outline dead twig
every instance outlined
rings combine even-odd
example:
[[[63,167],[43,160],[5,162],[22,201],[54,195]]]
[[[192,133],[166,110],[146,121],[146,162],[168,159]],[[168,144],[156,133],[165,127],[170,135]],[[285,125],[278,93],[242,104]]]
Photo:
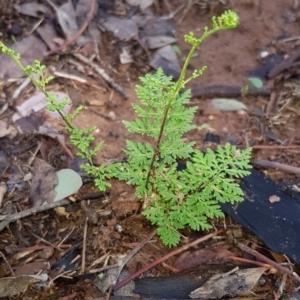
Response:
[[[86,248],[87,235],[88,221],[87,210],[86,203],[83,201],[81,201],[81,206],[84,211],[84,219],[83,236],[83,240],[82,253],[81,270],[81,274],[84,274],[85,270],[85,266]]]
[[[101,268],[95,269],[93,269],[87,272],[86,274],[100,273],[101,272],[105,271],[109,269],[114,269],[119,267],[118,263],[115,264],[106,266]]]
[[[163,266],[170,271],[176,274],[177,273],[181,271],[181,270],[169,265],[165,263],[162,263]],[[154,258],[156,260],[160,258],[155,255],[155,254],[150,251],[146,249],[144,249],[145,253],[149,255],[149,256]],[[124,244],[120,244],[124,247],[131,247],[131,248],[135,246],[138,243],[133,243],[129,244],[123,243]]]
[[[296,281],[300,282],[300,278],[298,274],[284,267],[272,260],[266,257],[255,250],[254,250],[247,246],[241,243],[237,242],[237,245],[241,250],[246,252],[254,256],[260,260],[272,266],[278,270],[279,270],[284,274],[286,274]]]
[[[278,98],[278,93],[274,91],[273,91],[270,96],[270,100],[268,102],[266,109],[265,115],[267,116],[271,115],[269,114],[273,112],[276,110],[276,105],[277,107],[279,96]]]
[[[190,243],[184,246],[173,251],[153,262],[142,268],[133,274],[121,281],[116,284],[114,288],[114,291],[118,290],[132,280],[136,278],[145,272],[159,264],[172,257],[188,249],[193,246],[194,246],[211,238],[225,231],[223,230],[225,229],[221,229],[217,231],[209,234]]]
[[[15,274],[11,266],[7,260],[5,256],[2,252],[3,251],[0,251],[0,255],[3,259],[7,265],[11,273],[12,277],[15,277]]]
[[[72,201],[65,199],[58,201],[49,204],[45,204],[38,207],[36,207],[22,211],[19,212],[14,214],[4,215],[0,215],[0,221],[15,221],[31,215],[33,215],[39,212],[45,211],[49,209],[54,208],[58,206],[61,206],[66,205],[72,203]]]
[[[156,235],[156,230],[155,230],[136,247],[128,254],[122,259],[118,261],[118,272],[116,277],[115,282],[116,283],[120,275],[122,270],[126,264],[141,248]],[[114,285],[113,290],[115,291],[124,285],[119,286],[120,284],[120,281],[119,283]],[[112,290],[111,288],[110,291],[109,296]],[[124,282],[126,279],[122,281],[121,282]],[[128,283],[130,281],[129,279]],[[127,283],[126,281],[125,285]]]
[[[34,245],[36,246],[24,247],[12,248],[11,251],[16,252],[21,252],[32,251],[43,250],[48,249],[53,247],[51,246],[46,246]],[[69,248],[72,246],[69,244],[59,244],[59,248],[64,249]]]
[[[292,37],[280,39],[279,41],[276,42],[280,44],[281,43],[291,42],[297,40],[299,40],[300,38],[300,36],[296,36]]]
[[[13,105],[14,102],[19,96],[23,91],[29,84],[31,82],[30,78],[25,78],[22,83],[16,88],[13,94],[9,100],[5,102],[0,110],[0,115],[4,113],[9,107]],[[7,80],[6,82],[8,82]]]
[[[124,257],[118,261],[117,266],[117,273],[114,280],[114,283],[116,283],[120,275],[122,270],[126,264],[142,247],[151,239],[155,236],[156,232],[156,230],[155,230],[135,248],[128,254]],[[107,300],[109,300],[111,294],[114,289],[115,291],[115,287],[112,286],[114,285],[111,285],[108,292],[106,299]]]
[[[45,20],[43,16],[36,24],[35,23],[33,27],[27,35],[29,36],[33,34],[34,32],[44,21]]]
[[[178,7],[178,8],[173,11],[170,10],[170,8],[168,8],[169,12],[170,13],[166,16],[161,16],[160,19],[165,20],[173,19],[176,14],[181,10],[184,8],[185,4],[182,4],[182,5]]]
[[[0,232],[10,223],[28,216],[41,212],[60,206],[62,206],[73,203],[74,202],[67,199],[62,199],[62,200],[47,204],[43,204],[43,205],[19,212],[19,213],[8,215],[0,215],[0,221],[2,221],[0,224]],[[87,199],[80,199],[83,200],[89,200]]]
[[[122,270],[126,264],[141,248],[156,235],[156,230],[155,230],[146,238],[128,254],[123,258],[119,264],[119,268],[118,275],[116,279],[118,279],[119,276]]]
[[[7,191],[7,187],[5,182],[1,182],[0,185],[0,208],[2,207],[2,203],[3,201],[4,195]]]
[[[264,167],[270,168],[274,168],[291,173],[294,173],[299,174],[300,172],[300,168],[284,164],[276,162],[265,160],[254,160],[253,163],[259,166]]]
[[[96,0],[92,0],[90,6],[90,10],[88,14],[87,18],[85,22],[75,35],[75,36],[68,41],[64,44],[57,48],[53,50],[48,53],[49,55],[54,54],[65,49],[76,41],[78,38],[85,30],[91,21],[93,17],[95,10],[96,4]],[[46,1],[49,3],[50,5],[50,1]]]
[[[278,145],[253,145],[255,146],[250,146],[254,149],[272,149],[272,150],[276,149],[280,150],[281,148],[281,150],[294,149],[300,149],[300,145],[290,145],[286,146]],[[235,147],[239,148],[243,148],[246,146],[238,145]]]
[[[256,265],[260,267],[272,268],[272,266],[268,264],[257,261],[254,261],[249,259],[241,258],[242,257],[229,256],[228,258],[234,261],[239,262],[251,264]]]
[[[62,257],[78,248],[82,243],[82,238],[80,238],[78,242],[74,244],[63,252],[61,253],[61,257]]]
[[[72,233],[74,231],[75,227],[75,225],[72,229],[65,237],[59,244],[58,247],[63,248],[61,247],[63,244]]]
[[[98,82],[94,80],[89,80],[84,78],[77,75],[66,73],[67,72],[56,71],[55,67],[52,67],[51,70],[56,78],[61,77],[61,78],[65,78],[70,80],[75,81],[80,84],[85,84],[93,87],[94,88],[101,90],[105,90],[105,88],[100,86],[99,82]]]
[[[127,96],[123,88],[118,84],[107,74],[105,70],[101,68],[93,62],[81,54],[79,53],[73,53],[73,54],[76,58],[90,66],[93,70],[99,74],[109,85],[113,88],[125,99],[127,99]]]
[[[283,294],[286,284],[287,278],[287,274],[283,274],[283,276],[281,280],[281,282],[276,294],[278,300],[279,299],[280,299]]]
[[[59,77],[68,79],[76,81],[81,83],[90,84],[96,85],[97,83],[97,82],[92,80],[90,81],[77,75],[75,75],[60,71],[57,71],[55,67],[52,67],[51,70],[55,76],[55,77]]]
[[[187,14],[190,10],[193,5],[196,4],[197,4],[197,0],[188,0],[186,4],[186,6],[181,17],[178,21],[177,24],[179,24],[183,21]]]
[[[30,230],[28,226],[25,226],[27,231],[34,237],[39,240],[40,240],[47,245],[52,247],[59,251],[60,252],[61,252],[64,250],[60,248],[48,241],[41,237],[37,235],[33,232]]]
[[[71,201],[66,199],[65,199],[58,201],[48,204],[22,211],[18,213],[9,215],[0,215],[0,221],[2,221],[0,224],[0,232],[11,222],[15,221],[34,214],[54,208],[58,206],[61,206],[66,205],[71,203]]]
[[[168,0],[164,0],[165,3],[170,14],[172,11],[171,6]]]

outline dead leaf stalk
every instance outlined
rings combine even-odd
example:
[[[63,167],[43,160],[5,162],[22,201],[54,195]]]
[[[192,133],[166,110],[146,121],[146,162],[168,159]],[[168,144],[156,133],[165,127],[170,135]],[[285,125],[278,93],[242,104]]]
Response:
[[[113,88],[125,99],[127,99],[127,96],[123,88],[118,84],[107,74],[105,70],[101,68],[96,64],[81,54],[79,53],[73,53],[73,54],[76,58],[82,62],[83,62],[88,65],[96,72]]]
[[[286,172],[298,174],[300,173],[300,168],[284,164],[276,162],[265,160],[254,160],[254,162],[253,163],[259,166],[264,167],[271,168],[275,168]]]
[[[246,252],[254,256],[264,262],[272,266],[283,273],[284,274],[286,274],[296,281],[300,282],[300,278],[298,274],[284,267],[272,260],[268,258],[247,246],[241,243],[237,242],[237,245],[241,250]]]
[[[272,266],[268,264],[257,261],[255,261],[239,257],[231,256],[227,257],[232,260],[237,262],[248,263],[259,266],[260,267],[272,268]]]

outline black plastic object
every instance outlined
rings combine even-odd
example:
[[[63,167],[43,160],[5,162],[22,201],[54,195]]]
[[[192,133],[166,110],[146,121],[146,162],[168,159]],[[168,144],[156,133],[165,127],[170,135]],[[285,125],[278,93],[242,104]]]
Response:
[[[223,211],[231,217],[237,222],[242,225],[261,238],[264,242],[272,251],[285,254],[296,263],[300,265],[300,195],[287,188],[285,189],[282,188],[272,180],[267,178],[257,170],[253,169],[251,175],[244,178],[241,183],[241,187],[245,194],[245,200],[238,204],[232,205],[227,203],[221,205]],[[275,196],[279,197],[279,201],[271,204],[270,196]]]
[[[191,292],[196,289],[203,284],[209,278],[197,278],[193,276],[187,276],[189,275],[182,276],[178,275],[176,276],[172,276],[150,277],[140,278],[135,280],[135,286],[134,293],[139,294],[145,297],[161,298],[182,299],[188,299]]]
[[[208,264],[200,266],[192,269],[186,270],[179,274],[172,276],[150,277],[139,278],[134,281],[135,287],[133,292],[139,294],[143,297],[149,297],[165,299],[188,299],[191,292],[201,286],[212,276],[216,274],[227,272],[233,269],[235,265],[230,263],[227,264]]]
[[[73,251],[60,259],[52,264],[51,269],[51,270],[58,269],[62,270],[63,271],[75,270],[77,268],[78,260],[75,264],[73,261],[81,252],[78,248]]]
[[[220,136],[209,132],[209,133],[206,134],[205,138],[204,143],[212,143],[219,144],[220,142]]]
[[[275,54],[271,54],[267,56],[263,58],[262,57],[262,61],[263,65],[258,68],[247,72],[247,74],[248,76],[257,77],[262,79],[266,79],[269,72],[271,70],[283,60],[283,58],[281,55]]]

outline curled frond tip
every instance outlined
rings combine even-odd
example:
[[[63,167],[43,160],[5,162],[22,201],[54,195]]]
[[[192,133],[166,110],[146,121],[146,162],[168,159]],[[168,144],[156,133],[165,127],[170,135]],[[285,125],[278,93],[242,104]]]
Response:
[[[235,28],[237,27],[239,23],[239,19],[238,15],[234,12],[230,10],[226,11],[225,11],[221,16],[217,18],[218,20],[219,26],[225,28]]]

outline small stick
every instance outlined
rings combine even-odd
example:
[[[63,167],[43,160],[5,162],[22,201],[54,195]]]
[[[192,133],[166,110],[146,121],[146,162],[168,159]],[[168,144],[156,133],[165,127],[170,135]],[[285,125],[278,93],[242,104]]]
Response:
[[[3,259],[7,265],[11,273],[12,277],[16,277],[14,272],[11,266],[7,260],[5,256],[2,252],[1,250],[0,252],[0,257],[1,255]]]
[[[31,251],[42,250],[52,248],[52,246],[44,246],[37,245],[28,247],[22,247],[10,249],[14,252],[20,252]],[[59,247],[62,249],[69,248],[72,246],[69,244],[60,244]]]
[[[170,271],[174,273],[177,273],[181,271],[181,269],[178,269],[165,263],[162,263],[162,265]],[[147,254],[155,259],[158,259],[158,257],[153,253],[145,248],[144,250]],[[124,247],[134,247],[135,244],[138,244],[136,243],[132,243],[127,245],[125,244],[120,244]]]
[[[72,229],[63,240],[59,243],[58,247],[62,248],[61,245],[63,245],[64,241],[71,235],[75,228],[74,226]]]
[[[53,202],[53,203],[41,205],[42,206],[32,208],[27,210],[22,211],[18,213],[9,215],[0,215],[0,220],[3,221],[8,221],[10,222],[15,221],[28,216],[35,214],[39,212],[45,211],[56,207],[66,205],[72,203],[70,200],[64,199],[62,200]],[[0,232],[4,229],[1,227],[2,223],[0,223]]]
[[[119,264],[117,263],[112,265],[111,265],[96,269],[92,269],[87,272],[86,274],[100,273],[100,272],[110,269],[118,268],[119,266]]]
[[[281,280],[281,282],[279,286],[278,290],[276,294],[277,298],[280,299],[283,294],[285,286],[286,286],[287,276],[287,274],[283,274],[283,276]]]
[[[81,205],[84,211],[84,220],[83,237],[82,255],[81,268],[81,274],[84,274],[85,270],[85,266],[86,250],[87,232],[88,225],[88,221],[87,212],[86,203],[83,201],[81,201]]]
[[[270,168],[274,168],[291,173],[294,173],[299,174],[300,172],[300,168],[284,164],[276,162],[274,162],[266,160],[254,160],[253,163],[259,166]]]
[[[41,23],[45,20],[43,16],[33,27],[30,31],[30,32],[27,33],[27,37],[28,36],[32,35],[35,30],[39,27]]]
[[[119,272],[117,278],[117,280],[122,270],[126,264],[141,248],[156,235],[156,230],[155,230],[147,237],[137,246],[128,254],[127,254],[125,258],[123,258],[119,264]]]
[[[136,278],[145,272],[159,264],[172,257],[190,248],[191,247],[203,242],[225,231],[223,230],[225,229],[221,229],[217,231],[209,234],[192,242],[181,247],[171,252],[166,255],[142,268],[133,274],[121,281],[116,284],[114,288],[114,291],[118,290],[132,280]]]
[[[300,39],[300,36],[295,36],[293,37],[281,39],[278,41],[276,42],[279,43],[284,43],[294,41]]]
[[[268,264],[257,261],[255,261],[243,258],[233,256],[229,256],[228,258],[235,261],[244,263],[248,263],[259,266],[260,267],[272,268],[272,266]]]
[[[241,243],[237,242],[237,245],[241,250],[253,255],[254,256],[272,266],[283,273],[286,274],[291,277],[295,280],[299,282],[300,282],[300,278],[298,274],[284,267],[272,260],[268,258],[247,246]]]
[[[28,216],[54,208],[59,206],[63,206],[74,202],[67,199],[61,199],[63,200],[56,201],[52,203],[46,204],[19,212],[19,213],[8,215],[0,215],[0,221],[2,221],[0,224],[0,232],[11,222],[21,219]],[[84,200],[89,200],[87,199],[81,199]]]
[[[80,238],[79,241],[80,242],[78,242],[75,244],[74,244],[63,252],[61,253],[61,257],[62,257],[71,252],[75,249],[77,249],[82,243],[82,238]]]
[[[186,6],[183,12],[183,14],[179,20],[178,20],[177,24],[180,24],[184,19],[189,11],[193,5],[194,4],[196,4],[196,1],[194,0],[188,0],[186,4]]]
[[[156,230],[155,230],[135,248],[128,254],[122,259],[119,260],[117,265],[118,271],[118,273],[116,277],[115,282],[116,283],[120,275],[123,268],[126,264],[141,248],[156,234]],[[106,300],[110,300],[109,299],[114,287],[112,284],[109,288],[108,294],[107,295]]]
[[[98,83],[95,81],[88,81],[88,80],[77,75],[70,74],[65,72],[58,71],[53,67],[51,71],[53,71],[53,74],[57,77],[65,78],[67,79],[74,80],[78,82],[88,84],[88,83],[96,85]]]
[[[274,112],[276,108],[278,101],[278,93],[274,91],[273,91],[270,96],[270,100],[268,102],[266,109],[265,115],[268,116],[270,115],[270,113]]]
[[[104,69],[101,68],[97,65],[81,54],[79,53],[73,53],[73,54],[76,58],[90,66],[93,70],[99,74],[109,85],[113,88],[125,99],[127,99],[127,96],[125,92],[121,86],[119,84],[115,83],[113,79],[106,73]]]
[[[41,237],[37,235],[33,232],[30,230],[28,226],[25,226],[28,232],[34,237],[40,240],[49,246],[53,247],[54,248],[60,252],[64,251],[63,250],[50,242]]]
[[[161,16],[160,19],[165,20],[173,19],[176,14],[181,10],[184,8],[185,4],[183,4],[177,8],[173,11],[170,10],[170,8],[168,8],[169,12],[169,14],[165,16]]]
[[[170,14],[172,11],[171,6],[168,0],[164,0],[165,3]]]
[[[30,78],[28,76],[18,87],[14,92],[10,100],[9,99],[10,104],[18,98],[22,92],[31,82]]]
[[[15,90],[11,98],[3,104],[1,109],[0,110],[0,115],[2,115],[14,102],[22,92],[29,84],[31,82],[30,78],[27,78],[23,80],[23,81]],[[18,111],[17,113],[20,115],[20,114]],[[10,81],[6,81],[7,83]]]
[[[0,185],[0,209],[2,206],[2,204],[4,196],[7,191],[7,187],[5,182],[1,182]]]
[[[300,145],[291,145],[287,146],[277,145],[253,145],[255,146],[250,146],[254,149],[283,149],[281,150],[290,149],[300,149]],[[244,147],[245,146],[240,146],[238,145],[235,147],[240,148]]]

